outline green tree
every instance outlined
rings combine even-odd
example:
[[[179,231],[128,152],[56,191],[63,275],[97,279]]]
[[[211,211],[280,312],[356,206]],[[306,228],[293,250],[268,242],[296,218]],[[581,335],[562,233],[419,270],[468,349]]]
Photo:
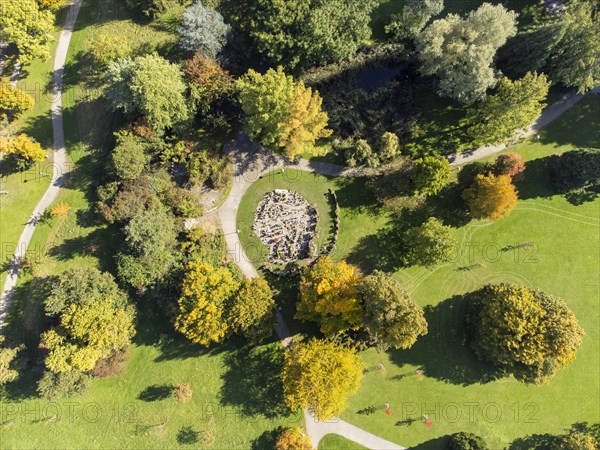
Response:
[[[143,12],[147,16],[153,18],[161,14],[167,12],[171,8],[175,7],[179,4],[183,4],[185,2],[182,0],[125,0],[127,7],[131,9],[135,12]]]
[[[522,381],[540,384],[548,382],[559,368],[574,360],[577,349],[581,346],[584,333],[573,313],[561,299],[526,287],[506,284],[488,285],[468,296],[467,324],[471,347],[478,357],[512,372]]]
[[[232,304],[229,308],[227,323],[233,332],[242,335],[251,341],[257,343],[272,335],[274,322],[274,312],[275,304],[272,291],[266,280],[259,278],[252,278],[243,281],[241,287],[232,300]]]
[[[292,159],[303,152],[309,152],[314,151],[314,145],[317,139],[331,135],[331,131],[326,128],[328,119],[327,114],[321,110],[322,100],[318,93],[304,86],[304,82],[295,83],[292,77],[286,75],[280,66],[277,70],[269,69],[263,76],[251,69],[236,82],[238,88],[241,106],[246,116],[246,130],[252,139],[257,139],[265,146],[284,153]]]
[[[459,432],[451,435],[446,446],[446,450],[488,450],[488,446],[482,438],[472,433],[463,432]]]
[[[222,15],[213,8],[205,7],[202,1],[198,0],[184,11],[182,23],[178,29],[180,36],[179,44],[183,49],[194,53],[198,52],[208,57],[215,59],[222,49],[226,42],[231,27],[224,23]]]
[[[431,217],[420,226],[408,229],[402,237],[403,245],[405,252],[403,256],[404,263],[408,265],[421,265],[427,267],[432,267],[441,263],[450,261],[455,256],[457,245],[456,231],[451,227],[443,225],[441,221],[434,217]]]
[[[552,57],[550,73],[552,80],[568,86],[576,87],[579,93],[587,92],[600,84],[600,24],[597,9],[592,2],[579,0],[569,2],[563,17],[567,25],[564,35],[557,46]]]
[[[183,281],[181,297],[178,302],[179,310],[175,323],[175,328],[189,339],[194,342],[207,347],[212,343],[222,342],[229,331],[229,326],[226,319],[226,307],[232,297],[239,289],[239,281],[235,279],[231,270],[226,267],[216,267],[208,263],[197,261],[191,261],[188,265]]]
[[[588,201],[592,201],[600,195],[600,149],[596,148],[580,148],[572,151],[565,152],[559,155],[553,155],[550,160],[549,169],[550,178],[553,186],[558,193],[566,194],[571,201],[578,204]]]
[[[177,232],[173,216],[162,206],[157,206],[150,209],[143,210],[136,214],[125,228],[125,253],[117,254],[117,270],[120,278],[125,282],[138,289],[142,289],[152,285],[165,278],[173,266],[176,260],[174,249],[176,244]]]
[[[385,350],[390,347],[398,349],[406,349],[411,347],[416,341],[418,337],[427,334],[427,324],[422,310],[410,297],[399,281],[391,275],[376,270],[372,275],[366,277],[360,287],[360,291],[363,304],[364,314],[363,325],[378,348]]]
[[[186,87],[182,74],[177,66],[154,53],[131,59],[127,58],[112,62],[108,66],[106,76],[106,83],[105,96],[114,109],[121,109],[126,113],[139,113],[146,117],[155,132],[162,133],[167,129],[184,122],[189,118],[189,111],[185,97]]]
[[[15,44],[19,52],[19,61],[25,63],[37,58],[46,59],[49,55],[49,44],[53,40],[54,26],[54,14],[48,10],[42,10],[36,0],[5,0],[0,7],[0,41]]]
[[[4,344],[5,340],[5,336],[0,335],[0,386],[13,381],[17,379],[19,375],[19,369],[16,358],[19,352],[24,349],[23,345],[15,347],[6,347]]]
[[[328,337],[347,330],[356,330],[361,326],[362,318],[362,309],[358,290],[358,286],[362,278],[355,268],[343,261],[336,264],[331,257],[322,257],[315,264],[306,268],[302,276],[300,284],[300,300],[297,306],[296,319],[315,321],[320,323],[322,332]]]
[[[140,176],[144,170],[148,160],[145,154],[145,147],[138,137],[130,133],[122,133],[117,135],[117,145],[111,155],[113,166],[117,176],[122,179],[134,180]]]
[[[451,180],[451,166],[445,158],[438,158],[431,156],[426,156],[415,161],[414,168],[412,175],[413,186],[417,195],[429,196],[438,194]]]
[[[75,394],[83,394],[89,388],[90,378],[88,375],[78,372],[73,371],[69,372],[54,373],[50,371],[46,371],[38,383],[37,390],[38,394],[44,399],[54,401],[65,397],[69,397]]]
[[[378,147],[378,153],[379,159],[383,162],[388,162],[399,156],[400,152],[400,142],[398,137],[395,133],[389,132],[384,132],[379,140]]]
[[[102,272],[95,268],[91,267],[72,267],[59,275],[56,281],[52,285],[51,289],[44,303],[46,314],[50,316],[59,314],[67,305],[74,304],[78,304],[85,305],[101,301],[105,299],[112,299],[114,307],[123,308],[127,306],[127,297],[124,292],[120,290],[113,276],[107,272]]]
[[[362,166],[375,167],[379,167],[380,163],[380,160],[378,156],[373,150],[370,144],[365,139],[358,139],[345,151],[344,156],[347,164],[351,167]]]
[[[360,44],[371,36],[370,15],[377,3],[372,0],[290,0],[286,1],[274,0],[257,0],[250,3],[242,13],[246,18],[243,25],[247,30],[258,51],[270,61],[273,66],[281,65],[289,70],[302,69],[337,61],[350,57],[355,54]]]
[[[403,40],[412,39],[422,31],[432,17],[440,14],[444,8],[444,4],[443,0],[407,0],[404,5],[402,12],[399,14],[393,14],[390,22],[385,28],[386,33],[390,34],[397,40]]]
[[[475,180],[471,186],[463,191],[462,196],[469,208],[471,216],[477,219],[490,220],[498,220],[508,215],[517,204],[518,196],[517,191],[510,177],[506,175],[495,175],[490,173],[486,175],[482,174],[476,175]]]
[[[470,135],[476,144],[480,145],[510,142],[529,127],[540,114],[545,105],[550,83],[544,74],[528,73],[522,79],[513,81],[505,77],[499,81],[497,92],[493,95],[489,96],[477,105],[469,109],[467,121],[472,124],[469,130]]]
[[[312,339],[306,342],[296,343],[286,351],[282,379],[286,404],[292,409],[305,408],[312,412],[317,419],[324,421],[329,419],[343,411],[347,403],[347,398],[358,390],[363,374],[363,362],[353,349],[346,348],[334,342],[323,340]]]
[[[32,96],[24,92],[10,83],[0,78],[0,119],[3,115],[7,115],[11,119],[17,119],[25,112],[33,108],[34,104],[34,100]]]
[[[422,63],[422,71],[427,75],[437,75],[440,81],[439,88],[440,94],[467,104],[483,98],[487,89],[495,86],[496,80],[492,64],[497,49],[503,45],[508,38],[516,34],[516,13],[508,10],[503,6],[484,3],[477,10],[470,12],[464,19],[453,13],[430,24],[416,39],[416,44]]]

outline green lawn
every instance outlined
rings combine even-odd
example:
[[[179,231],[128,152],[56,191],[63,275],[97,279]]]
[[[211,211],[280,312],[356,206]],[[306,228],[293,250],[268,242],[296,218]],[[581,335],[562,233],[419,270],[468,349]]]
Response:
[[[369,368],[383,363],[385,372],[373,371],[367,373],[359,393],[351,399],[350,406],[342,418],[369,431],[405,446],[413,446],[431,440],[424,448],[440,448],[441,436],[463,430],[482,434],[492,448],[501,448],[517,437],[535,433],[559,433],[579,421],[598,422],[600,418],[598,405],[600,372],[597,362],[600,357],[599,312],[598,308],[600,261],[599,254],[600,200],[574,207],[563,196],[553,195],[543,169],[544,157],[579,146],[598,146],[598,110],[600,103],[597,96],[584,100],[540,134],[540,140],[529,141],[506,151],[518,151],[529,160],[526,180],[518,185],[522,199],[509,217],[495,223],[473,222],[459,228],[459,247],[457,260],[431,270],[416,267],[399,270],[396,274],[419,304],[425,307],[430,330],[411,350],[380,353],[370,349],[362,354]],[[548,386],[528,386],[509,378],[487,382],[488,368],[478,362],[462,344],[460,304],[455,297],[492,282],[514,282],[537,288],[563,298],[575,313],[587,334],[575,362],[559,372]],[[388,418],[381,409],[369,416],[358,412],[370,406],[380,406],[387,402],[391,404],[393,414]],[[533,242],[533,249],[500,250],[523,242]],[[428,414],[433,422],[433,429],[427,429],[420,419],[422,414]],[[363,240],[376,239],[378,234],[365,230]],[[361,256],[366,259],[377,257],[366,252]],[[423,370],[423,376],[417,375],[416,370]]]
[[[349,440],[339,435],[333,434],[328,434],[321,440],[318,446],[319,450],[359,450],[366,448]]]

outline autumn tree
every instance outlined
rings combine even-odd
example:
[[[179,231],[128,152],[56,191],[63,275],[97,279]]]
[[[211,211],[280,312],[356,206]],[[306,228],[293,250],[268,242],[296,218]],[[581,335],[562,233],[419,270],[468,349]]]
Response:
[[[516,12],[508,11],[504,6],[484,3],[476,10],[470,12],[464,19],[455,14],[449,14],[445,18],[436,20],[421,32],[415,41],[422,63],[422,72],[427,75],[437,75],[439,79],[439,90],[440,94],[467,104],[483,98],[487,89],[495,86],[496,82],[494,70],[491,66],[497,49],[503,45],[508,38],[516,34]]]
[[[204,6],[201,0],[196,1],[184,11],[182,23],[178,29],[180,36],[179,44],[183,49],[194,53],[198,52],[214,60],[221,51],[227,40],[231,27],[224,23],[222,15],[214,9]]]
[[[353,349],[344,347],[332,341],[312,339],[306,342],[296,343],[286,351],[284,366],[282,373],[285,401],[291,409],[306,408],[319,420],[325,421],[342,412],[346,406],[348,397],[358,390],[363,374],[363,362]]]
[[[5,384],[16,380],[19,375],[19,370],[16,358],[18,353],[24,349],[24,345],[10,347],[5,345],[5,336],[0,335],[0,387]]]
[[[54,27],[54,15],[51,11],[41,8],[36,0],[4,0],[0,6],[0,41],[15,45],[19,52],[18,58],[21,63],[25,63],[37,58],[46,59],[49,55],[50,43],[53,39]]]
[[[517,204],[518,196],[517,191],[511,179],[508,175],[495,175],[490,173],[486,175],[482,174],[476,175],[475,180],[471,186],[464,190],[462,196],[469,208],[471,216],[477,219],[490,220],[498,220],[508,215]]]
[[[283,2],[278,0],[256,0],[249,3],[247,8],[242,12],[244,18],[242,27],[246,29],[255,47],[273,66],[282,65],[288,70],[304,69],[345,59],[355,54],[361,43],[371,36],[370,15],[377,3],[372,0],[291,0]]]
[[[356,330],[361,326],[362,318],[362,309],[358,289],[358,285],[362,278],[355,268],[343,261],[336,264],[331,257],[322,257],[315,264],[306,268],[302,276],[300,284],[300,300],[297,306],[296,318],[303,320],[315,321],[320,323],[321,331],[328,337],[347,330]]]
[[[241,106],[246,116],[246,129],[249,135],[267,147],[282,152],[291,159],[305,152],[314,152],[315,140],[330,136],[332,131],[326,128],[328,120],[327,114],[321,110],[322,100],[319,94],[304,86],[302,81],[295,83],[292,77],[285,74],[280,66],[277,70],[269,69],[263,76],[251,69],[236,82],[239,92]]]
[[[43,333],[40,346],[48,352],[44,362],[50,372],[59,373],[75,371],[80,372],[90,372],[98,361],[127,346],[135,333],[134,327],[135,311],[109,274],[103,274],[92,268],[74,268],[62,274],[45,303],[47,314],[58,319],[58,325]]]
[[[414,169],[412,173],[412,180],[414,188],[416,194],[420,195],[429,196],[438,194],[451,180],[451,167],[448,161],[444,158],[438,158],[431,156],[426,156],[423,158],[417,159],[414,163]]]
[[[457,241],[456,232],[452,227],[446,226],[438,219],[434,217],[431,217],[419,226],[410,228],[402,235],[402,246],[404,250],[403,259],[404,263],[408,265],[421,265],[427,267],[432,267],[439,264],[450,261],[456,254]]]
[[[313,450],[313,448],[309,437],[305,434],[302,431],[299,427],[285,429],[282,433],[281,433],[275,445],[275,450]]]
[[[522,286],[500,284],[486,286],[468,296],[467,321],[471,347],[477,356],[511,372],[522,381],[540,384],[548,382],[559,368],[563,367],[575,359],[575,353],[581,345],[584,333],[573,313],[560,298]]]
[[[191,97],[198,109],[204,113],[208,111],[210,104],[219,98],[232,92],[234,87],[233,77],[219,65],[219,63],[200,53],[196,53],[185,65],[182,69],[188,80],[190,85]]]
[[[477,145],[506,143],[514,139],[527,129],[544,109],[550,83],[544,74],[528,73],[521,79],[514,81],[507,78],[501,78],[496,93],[488,97],[469,110],[467,121],[472,124],[468,131],[471,137]]]
[[[524,180],[524,174],[526,167],[525,159],[520,154],[513,152],[509,153],[503,154],[497,157],[494,166],[494,173],[497,175],[505,175],[510,176],[513,181],[520,181]]]
[[[138,113],[144,116],[156,132],[162,133],[167,129],[187,121],[189,117],[189,111],[185,96],[186,86],[178,66],[171,63],[154,52],[153,54],[139,56],[134,59],[126,58],[109,63],[105,78],[106,84],[105,95],[114,110],[120,109],[127,113]]]
[[[360,287],[360,291],[364,312],[363,325],[378,348],[385,350],[390,347],[398,349],[410,348],[416,341],[418,337],[427,334],[427,324],[422,310],[410,297],[399,281],[391,275],[376,270],[372,275],[366,277]]]
[[[189,339],[194,342],[207,347],[212,343],[222,342],[229,331],[229,326],[226,319],[226,307],[231,297],[238,291],[240,284],[229,268],[223,266],[219,267],[200,261],[192,261],[188,265],[183,281],[181,297],[178,302],[179,310],[175,323],[175,328],[182,333]]]
[[[12,155],[16,160],[16,165],[21,171],[35,163],[39,163],[45,160],[46,156],[46,152],[38,142],[32,138],[24,134],[21,134],[16,137],[6,136],[0,136],[0,151],[6,155]]]
[[[0,118],[4,115],[8,116],[9,119],[17,119],[25,112],[32,109],[34,105],[34,101],[33,97],[10,83],[0,78]]]
[[[240,334],[253,342],[259,342],[271,335],[273,331],[274,319],[273,315],[274,313],[275,304],[272,291],[266,280],[259,278],[252,278],[243,281],[239,290],[233,298],[231,307],[229,309],[227,322],[232,332]]]

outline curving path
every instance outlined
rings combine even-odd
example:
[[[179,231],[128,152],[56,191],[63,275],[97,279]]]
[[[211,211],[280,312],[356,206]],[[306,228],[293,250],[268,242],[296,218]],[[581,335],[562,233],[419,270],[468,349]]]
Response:
[[[54,142],[53,147],[53,175],[50,185],[36,206],[28,221],[19,239],[5,283],[1,293],[0,302],[0,334],[3,328],[18,279],[18,274],[20,267],[19,260],[25,255],[37,225],[46,209],[56,198],[70,169],[65,146],[62,111],[62,83],[63,71],[71,38],[76,20],[80,9],[82,0],[73,0],[68,12],[63,29],[59,37],[54,60],[53,75],[53,85],[51,109]]]

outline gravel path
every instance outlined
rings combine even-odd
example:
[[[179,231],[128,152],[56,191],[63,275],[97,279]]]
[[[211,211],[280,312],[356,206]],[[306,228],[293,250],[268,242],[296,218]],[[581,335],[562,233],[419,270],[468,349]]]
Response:
[[[25,255],[37,225],[44,212],[56,198],[70,168],[65,147],[62,110],[62,79],[64,66],[74,26],[81,4],[81,0],[74,0],[67,15],[63,29],[59,37],[54,60],[53,75],[53,92],[51,109],[54,138],[53,151],[53,175],[50,185],[30,216],[20,237],[13,258],[0,298],[0,334],[3,328],[18,279],[19,265],[19,259]]]

